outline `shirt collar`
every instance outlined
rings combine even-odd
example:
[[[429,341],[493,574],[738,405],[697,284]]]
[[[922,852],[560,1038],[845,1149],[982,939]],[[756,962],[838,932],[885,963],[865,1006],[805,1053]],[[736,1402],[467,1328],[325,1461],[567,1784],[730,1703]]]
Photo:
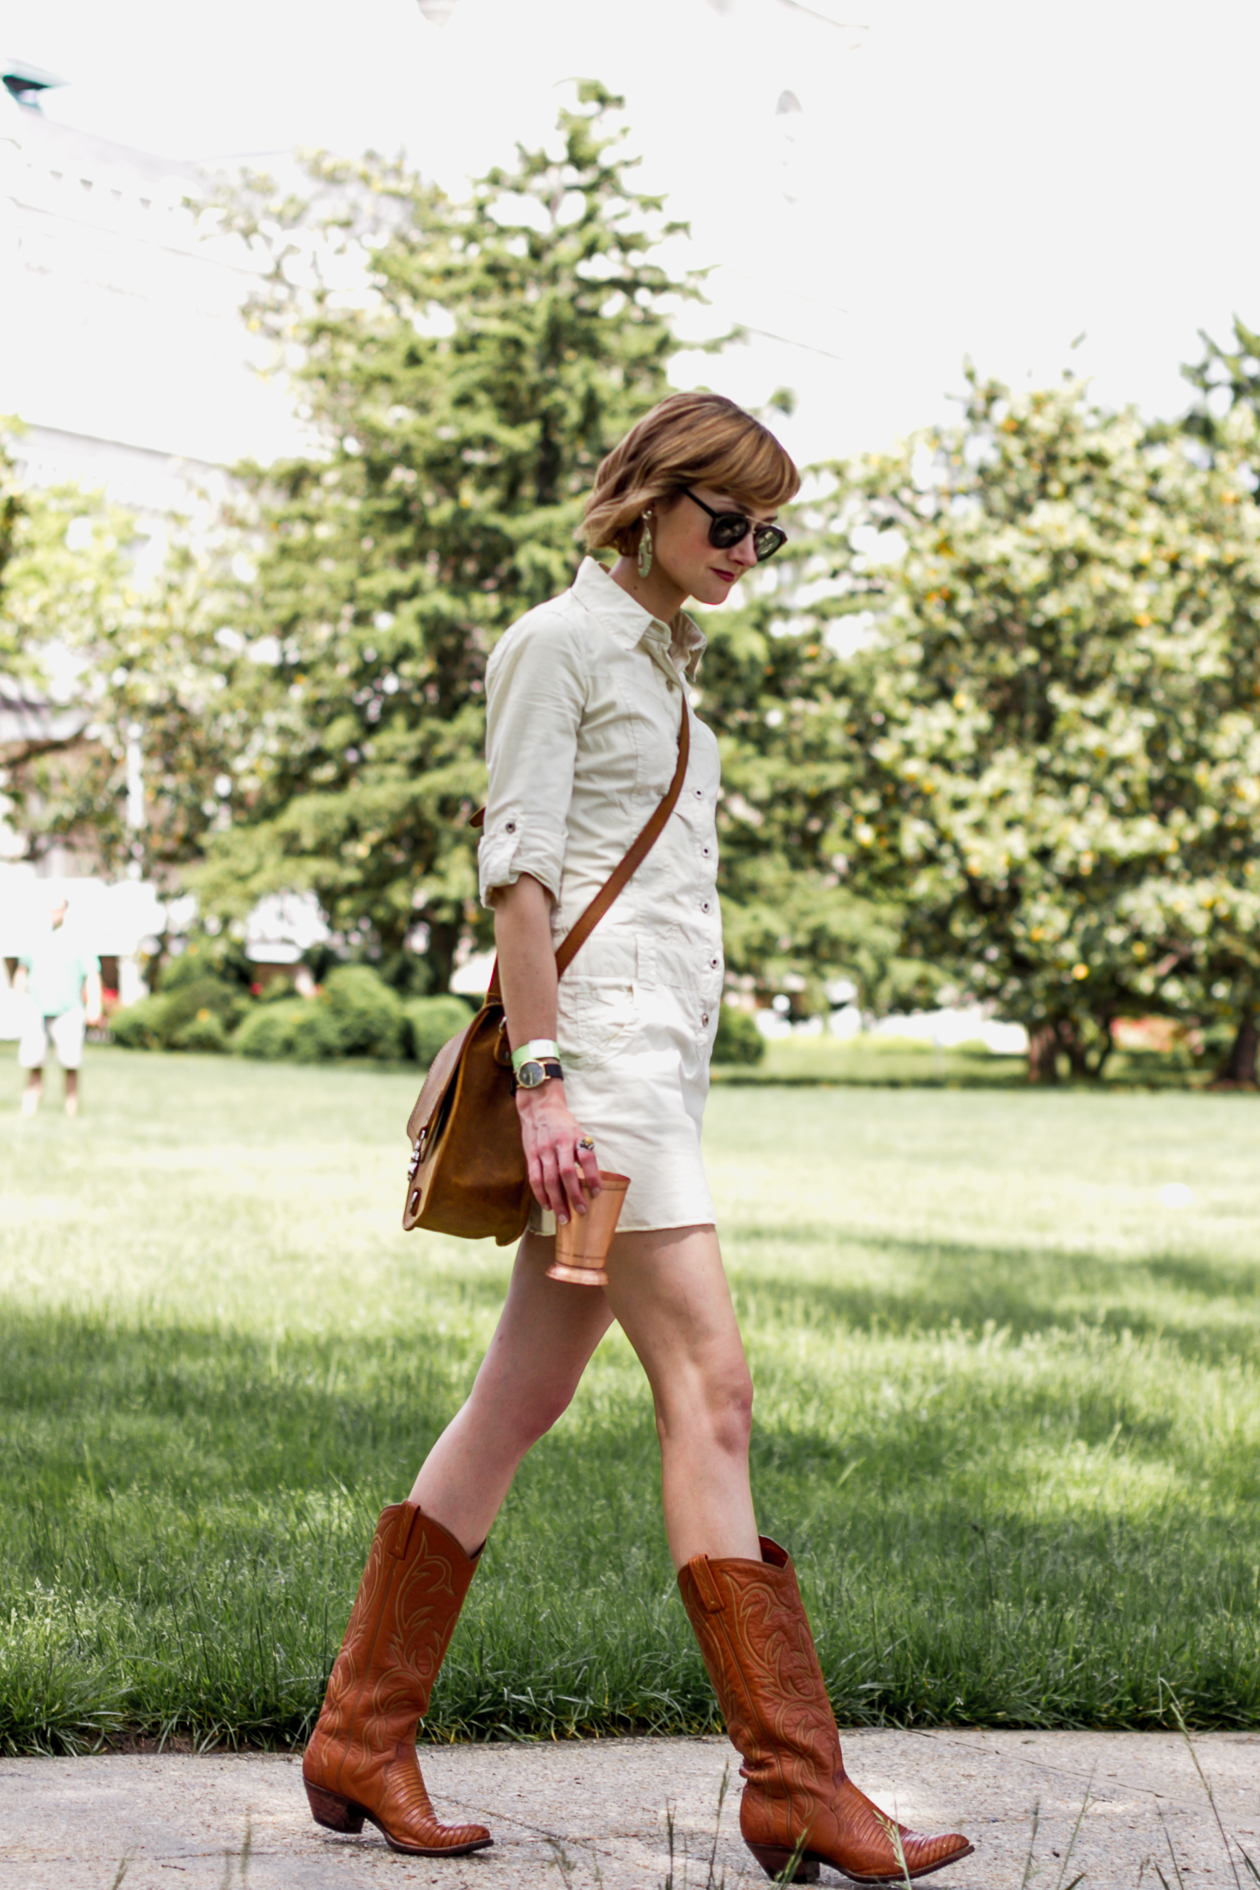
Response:
[[[602,628],[625,649],[631,649],[646,641],[669,653],[678,668],[693,677],[708,640],[692,619],[680,610],[672,625],[657,619],[616,583],[595,559],[588,557],[583,560],[571,592],[598,620]]]

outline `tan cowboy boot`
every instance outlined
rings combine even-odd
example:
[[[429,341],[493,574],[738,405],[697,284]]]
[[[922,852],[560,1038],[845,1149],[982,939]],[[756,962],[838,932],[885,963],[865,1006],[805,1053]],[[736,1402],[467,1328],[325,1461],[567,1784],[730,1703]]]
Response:
[[[962,1835],[924,1836],[888,1820],[847,1777],[836,1726],[791,1561],[771,1539],[761,1537],[762,1560],[693,1558],[679,1573],[679,1586],[731,1737],[742,1758],[741,1835],[769,1876],[781,1873],[801,1839],[805,1844],[794,1881],[814,1882],[825,1863],[860,1885],[904,1884],[971,1854],[972,1844]]]
[[[415,1737],[476,1567],[457,1540],[410,1502],[382,1511],[343,1643],[329,1681],[324,1706],[303,1759],[303,1777],[314,1820],[335,1831],[357,1834],[369,1818],[394,1850],[423,1855],[463,1854],[489,1846],[494,1841],[482,1825],[444,1826],[437,1821],[419,1768]]]

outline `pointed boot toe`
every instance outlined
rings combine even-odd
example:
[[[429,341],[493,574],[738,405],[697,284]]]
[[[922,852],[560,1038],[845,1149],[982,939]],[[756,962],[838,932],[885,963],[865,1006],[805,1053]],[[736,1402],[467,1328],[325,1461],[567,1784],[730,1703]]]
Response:
[[[338,1789],[333,1790],[320,1781],[318,1764],[304,1764],[304,1782],[314,1821],[331,1830],[357,1835],[367,1820],[375,1826],[392,1849],[401,1853],[428,1856],[462,1855],[492,1846],[491,1832],[479,1824],[446,1825],[438,1821],[413,1748],[400,1747],[390,1762],[365,1768],[344,1764],[339,1768]]]
[[[767,1538],[761,1538],[762,1560],[693,1558],[679,1573],[680,1589],[733,1743],[742,1757],[741,1834],[753,1855],[771,1877],[781,1874],[801,1845],[795,1882],[814,1882],[823,1863],[860,1885],[879,1885],[912,1882],[972,1853],[972,1844],[959,1834],[926,1836],[895,1823],[858,1789],[845,1773],[836,1725],[792,1566],[784,1551]]]

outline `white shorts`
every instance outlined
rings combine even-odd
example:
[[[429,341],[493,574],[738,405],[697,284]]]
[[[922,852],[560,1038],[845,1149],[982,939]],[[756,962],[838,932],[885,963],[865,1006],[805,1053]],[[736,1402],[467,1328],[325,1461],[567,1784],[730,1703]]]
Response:
[[[18,1060],[21,1067],[28,1070],[42,1068],[47,1058],[50,1042],[63,1069],[76,1072],[81,1066],[86,1026],[86,1013],[81,1005],[54,1016],[29,1015],[19,1043]]]
[[[596,1159],[603,1170],[627,1174],[630,1180],[617,1231],[644,1231],[714,1223],[715,1215],[701,1153],[701,1127],[709,1083],[709,1062],[719,1014],[720,994],[707,1005],[701,994],[662,984],[637,987],[600,986],[568,976],[561,982],[557,1033],[568,1104],[581,1126],[596,1140]],[[554,1215],[532,1203],[530,1231],[549,1235],[555,1232]]]

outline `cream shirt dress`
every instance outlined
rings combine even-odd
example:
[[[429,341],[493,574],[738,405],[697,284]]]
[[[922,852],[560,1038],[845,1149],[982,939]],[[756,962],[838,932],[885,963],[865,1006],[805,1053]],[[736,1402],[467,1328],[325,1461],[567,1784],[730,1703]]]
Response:
[[[491,656],[487,676],[489,790],[479,854],[481,900],[529,873],[551,892],[553,937],[557,946],[609,877],[670,787],[677,762],[686,673],[706,641],[685,616],[673,632],[627,595],[594,560],[586,559],[571,590],[529,612],[506,632]],[[600,1167],[631,1178],[618,1231],[637,1231],[713,1223],[714,1211],[701,1156],[700,1133],[724,982],[715,818],[720,776],[717,740],[692,714],[688,771],[678,803],[659,840],[560,979],[557,1036],[569,1107],[595,1142]],[[535,1204],[531,1228],[553,1233],[554,1218]]]

